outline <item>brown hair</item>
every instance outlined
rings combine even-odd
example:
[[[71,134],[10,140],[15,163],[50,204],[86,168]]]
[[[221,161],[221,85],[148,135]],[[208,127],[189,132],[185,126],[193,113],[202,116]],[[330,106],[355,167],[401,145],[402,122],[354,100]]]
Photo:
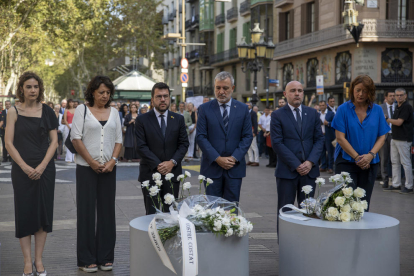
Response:
[[[138,105],[134,103],[132,104],[130,104],[129,107],[130,113],[131,111],[132,106],[135,106],[137,110],[137,114],[139,110],[138,109]]]
[[[17,87],[16,94],[18,98],[21,103],[24,103],[24,97],[23,86],[26,81],[33,78],[33,79],[37,80],[39,87],[39,95],[37,99],[35,100],[38,102],[42,102],[44,99],[44,87],[42,79],[35,73],[31,71],[25,71],[19,78],[18,86]]]
[[[355,86],[362,83],[367,90],[368,92],[368,97],[367,102],[370,107],[372,107],[372,106],[375,101],[375,92],[376,88],[374,83],[372,79],[367,75],[359,75],[351,82],[350,87],[350,98],[351,102],[355,102],[354,93]]]
[[[99,88],[101,84],[103,84],[108,88],[110,89],[110,97],[108,101],[105,105],[105,108],[109,107],[111,102],[112,102],[115,90],[115,87],[109,77],[105,76],[95,76],[89,83],[84,96],[86,101],[88,101],[91,107],[93,108],[94,104],[93,92]]]

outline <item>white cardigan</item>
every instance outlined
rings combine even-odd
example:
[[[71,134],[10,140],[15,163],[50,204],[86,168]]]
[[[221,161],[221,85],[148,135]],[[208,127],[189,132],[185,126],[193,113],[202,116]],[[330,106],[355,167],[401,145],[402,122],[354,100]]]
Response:
[[[103,127],[87,107],[85,121],[84,120],[85,105],[80,105],[76,108],[72,123],[71,132],[71,140],[76,139],[81,139],[92,158],[103,164],[111,160],[115,144],[122,144],[122,134],[121,125],[118,112],[115,108],[111,107],[111,112],[108,120]],[[89,166],[87,162],[78,153],[75,156],[75,163],[84,166]]]

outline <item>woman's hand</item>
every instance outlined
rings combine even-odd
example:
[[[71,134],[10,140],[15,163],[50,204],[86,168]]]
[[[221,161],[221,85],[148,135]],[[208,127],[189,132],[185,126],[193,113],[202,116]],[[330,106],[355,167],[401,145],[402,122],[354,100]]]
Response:
[[[30,174],[28,175],[30,179],[35,180],[39,180],[44,171],[46,167],[46,165],[45,167],[42,163],[40,164],[36,167],[36,168],[32,170]]]
[[[373,159],[373,156],[370,154],[366,154],[362,155],[361,154],[358,158],[357,156],[358,161],[357,159],[356,163],[360,168],[366,170],[364,169],[369,169],[370,165],[370,163]]]
[[[27,174],[30,179],[35,180],[32,176],[31,178],[31,176],[33,173],[35,169],[30,166],[26,164],[25,165],[21,167],[21,168],[25,174]]]
[[[94,160],[89,164],[92,169],[98,174],[103,172],[103,170],[105,167],[104,165],[99,163],[98,161]]]
[[[102,173],[107,173],[112,172],[113,169],[116,164],[115,160],[111,159],[111,160],[105,163],[104,166],[104,170],[103,168]]]

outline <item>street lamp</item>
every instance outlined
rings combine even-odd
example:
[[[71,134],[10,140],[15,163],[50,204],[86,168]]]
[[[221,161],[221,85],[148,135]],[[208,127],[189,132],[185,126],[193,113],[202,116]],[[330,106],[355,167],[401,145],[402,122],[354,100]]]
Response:
[[[358,22],[357,20],[358,12],[356,9],[356,4],[363,5],[364,2],[360,0],[346,0],[344,3],[344,11],[342,15],[344,19],[344,28],[348,30],[350,32],[354,39],[357,44],[357,47],[359,47],[359,40],[364,24]]]
[[[275,46],[271,41],[265,42],[262,35],[264,31],[259,28],[259,23],[254,23],[255,27],[251,31],[251,38],[252,44],[247,44],[245,41],[245,37],[243,37],[241,43],[237,45],[239,58],[241,61],[241,68],[244,73],[248,71],[254,71],[254,81],[253,79],[254,88],[252,97],[251,101],[252,105],[256,105],[258,101],[257,92],[257,72],[264,68],[264,62],[268,60],[272,60],[275,48]],[[267,100],[267,106],[269,103],[268,79],[267,82],[266,88]],[[268,69],[266,73],[268,76]]]

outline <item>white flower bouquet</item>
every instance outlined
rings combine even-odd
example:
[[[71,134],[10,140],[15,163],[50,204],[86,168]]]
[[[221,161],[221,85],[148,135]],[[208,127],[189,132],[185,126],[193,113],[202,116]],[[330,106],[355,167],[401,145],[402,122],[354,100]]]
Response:
[[[322,194],[315,200],[311,198],[307,198],[304,202],[301,203],[302,208],[306,208],[308,215],[316,214],[316,216],[322,219],[332,221],[340,221],[344,222],[355,221],[360,221],[368,208],[368,204],[366,200],[361,200],[366,194],[365,190],[361,188],[354,189],[347,186],[353,183],[349,173],[345,172],[330,177],[328,181],[335,183],[335,187],[332,189]],[[324,185],[325,181],[319,178],[315,181],[319,186]],[[303,190],[307,194],[308,190]]]

